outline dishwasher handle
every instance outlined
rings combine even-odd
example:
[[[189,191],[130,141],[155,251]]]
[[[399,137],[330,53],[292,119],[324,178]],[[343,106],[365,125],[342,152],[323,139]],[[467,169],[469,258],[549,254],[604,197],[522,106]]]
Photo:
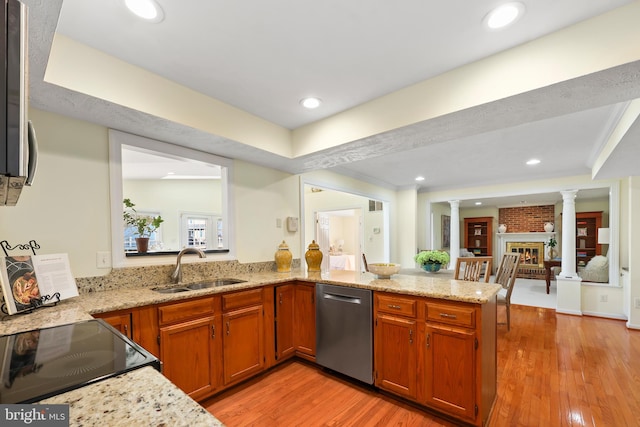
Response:
[[[361,298],[346,296],[335,294],[327,293],[323,293],[323,298],[326,299],[342,302],[354,304],[360,304],[362,303]]]

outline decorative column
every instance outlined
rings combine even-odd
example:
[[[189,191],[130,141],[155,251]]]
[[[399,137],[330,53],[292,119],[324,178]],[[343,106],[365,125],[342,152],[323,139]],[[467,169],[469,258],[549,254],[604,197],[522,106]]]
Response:
[[[449,201],[451,210],[450,221],[450,268],[456,265],[457,258],[459,257],[461,244],[460,243],[460,227],[459,200],[453,200]]]
[[[575,200],[578,190],[571,190],[569,191],[561,191],[563,199],[562,228],[562,252],[561,271],[560,275],[566,277],[572,277],[577,276],[576,263],[576,221]]]
[[[556,312],[565,314],[582,315],[581,306],[581,278],[577,275],[576,268],[576,253],[575,249],[576,235],[576,227],[575,198],[578,190],[573,190],[569,191],[561,191],[563,198],[562,231],[562,250],[561,273],[556,277],[557,289],[557,301]]]

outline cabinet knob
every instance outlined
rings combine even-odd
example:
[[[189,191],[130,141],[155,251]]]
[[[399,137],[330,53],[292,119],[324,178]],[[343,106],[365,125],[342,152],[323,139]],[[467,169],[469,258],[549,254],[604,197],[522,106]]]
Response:
[[[215,325],[213,325],[211,326],[212,332],[212,339],[215,339]]]
[[[228,322],[226,322],[226,334],[229,335],[230,333],[230,323]]]
[[[413,331],[411,328],[409,331],[409,343],[412,344],[413,342]]]
[[[426,347],[429,348],[430,346],[430,334],[428,333],[426,337]]]

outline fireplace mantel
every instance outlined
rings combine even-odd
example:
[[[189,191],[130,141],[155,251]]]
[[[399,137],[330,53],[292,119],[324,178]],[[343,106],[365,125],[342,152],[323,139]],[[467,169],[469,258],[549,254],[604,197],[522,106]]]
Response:
[[[507,242],[548,242],[549,238],[557,236],[555,232],[524,232],[522,233],[496,233],[498,240],[498,260],[501,260],[503,255],[506,250],[506,246]]]

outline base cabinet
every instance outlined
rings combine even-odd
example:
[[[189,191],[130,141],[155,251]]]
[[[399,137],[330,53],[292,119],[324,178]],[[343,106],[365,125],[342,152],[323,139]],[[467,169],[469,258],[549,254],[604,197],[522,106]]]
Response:
[[[163,374],[192,398],[197,399],[210,395],[221,386],[220,369],[222,365],[220,327],[220,297],[208,297],[164,305],[158,307],[160,354],[160,358],[163,364]]]
[[[470,380],[475,378],[476,348],[477,342],[475,332],[470,330],[458,329],[435,325],[426,325],[425,338],[425,399],[424,404],[441,409],[450,414],[475,421],[477,409],[475,391],[475,381]]]
[[[294,292],[295,296],[293,329],[295,350],[297,355],[308,360],[315,361],[316,349],[316,322],[315,313],[316,309],[315,298],[315,284],[299,282],[296,283]]]
[[[470,424],[480,426],[486,421],[496,395],[496,299],[485,304],[477,304],[417,297],[408,297],[376,291],[374,295],[375,337],[374,365],[375,369],[375,386],[456,418]]]
[[[416,356],[416,339],[417,333],[416,320],[408,318],[396,317],[385,314],[379,314],[375,321],[375,354],[374,358],[375,364],[375,385],[380,388],[408,398],[415,399],[417,395]]]
[[[132,315],[130,311],[122,313],[97,314],[94,317],[103,319],[121,333],[129,338],[133,339],[132,332]]]
[[[228,385],[249,377],[264,370],[266,365],[264,338],[264,315],[262,293],[262,288],[246,291],[222,295],[223,314],[222,318],[223,330],[224,386]]]
[[[275,357],[277,361],[282,361],[295,355],[294,325],[295,323],[294,317],[295,305],[295,285],[290,284],[280,285],[275,287],[274,292],[275,334]]]
[[[216,321],[214,316],[180,323],[160,328],[161,351],[163,366],[163,374],[177,386],[191,397],[195,399],[208,396],[218,388],[219,384],[216,369],[220,366],[216,363],[221,361],[216,349],[215,342],[221,338],[216,336]]]
[[[94,318],[100,318],[104,320],[124,335],[130,338],[158,358],[160,357],[160,352],[158,340],[159,335],[157,309],[155,306],[145,306],[131,309],[111,312],[94,314]]]
[[[291,282],[251,289],[96,315],[104,319],[161,359],[164,375],[194,399],[202,400],[233,385],[250,378],[276,363],[295,355],[315,362],[315,283]],[[385,292],[374,292],[374,382],[377,387],[401,397],[451,416],[471,425],[482,426],[487,420],[496,395],[497,377],[496,354],[496,297],[487,303],[479,304],[411,296]]]

